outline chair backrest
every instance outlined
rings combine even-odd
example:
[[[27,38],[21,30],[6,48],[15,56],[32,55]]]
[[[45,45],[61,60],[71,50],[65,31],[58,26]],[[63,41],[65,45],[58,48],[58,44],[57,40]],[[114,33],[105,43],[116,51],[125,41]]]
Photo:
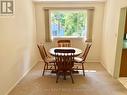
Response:
[[[71,45],[71,41],[69,40],[59,40],[57,41],[58,47],[70,47]]]
[[[44,45],[42,46],[44,51],[44,52],[47,58],[48,56],[48,55]]]
[[[45,62],[46,57],[47,57],[44,50],[44,46],[41,44],[36,45],[38,46],[41,57]]]
[[[58,67],[58,71],[66,71],[72,69],[72,68],[74,65],[74,56],[75,50],[71,49],[65,49],[67,50],[62,49],[64,50],[60,49],[55,49],[55,56],[56,66]]]
[[[85,61],[88,54],[91,46],[93,44],[89,43],[88,43],[82,56],[83,60],[84,61]]]

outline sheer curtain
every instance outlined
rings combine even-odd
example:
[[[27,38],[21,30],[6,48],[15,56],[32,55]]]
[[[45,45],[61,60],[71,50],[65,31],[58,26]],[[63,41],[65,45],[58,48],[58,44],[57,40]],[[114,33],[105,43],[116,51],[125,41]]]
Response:
[[[52,40],[51,35],[50,28],[49,24],[50,26],[49,19],[49,9],[44,9],[45,19],[45,42],[51,42]]]

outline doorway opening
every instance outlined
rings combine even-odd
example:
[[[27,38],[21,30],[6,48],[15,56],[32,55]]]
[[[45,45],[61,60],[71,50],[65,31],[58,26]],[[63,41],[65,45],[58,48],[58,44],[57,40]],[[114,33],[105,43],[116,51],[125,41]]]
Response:
[[[116,51],[115,63],[115,67],[114,76],[119,79],[119,80],[127,89],[127,8],[121,8],[120,15],[119,24],[118,37],[117,42],[117,46],[116,50],[117,52]]]

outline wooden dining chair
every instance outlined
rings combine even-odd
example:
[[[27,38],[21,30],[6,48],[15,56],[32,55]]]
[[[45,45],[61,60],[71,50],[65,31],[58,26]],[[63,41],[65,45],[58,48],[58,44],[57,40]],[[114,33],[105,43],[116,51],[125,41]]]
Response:
[[[75,63],[74,66],[75,64],[74,69],[77,70],[82,70],[83,72],[83,76],[85,76],[84,65],[85,62],[88,54],[91,46],[92,44],[91,43],[87,43],[87,45],[82,56],[80,57],[75,57],[74,59]]]
[[[47,56],[47,55],[44,49],[44,45],[43,44],[39,44],[36,46],[38,46],[41,57],[45,64],[44,65],[42,76],[43,74],[44,76],[45,70],[55,70],[56,69],[55,66],[55,59]]]
[[[59,40],[57,41],[58,47],[71,47],[71,41],[69,40]]]
[[[72,80],[72,83],[74,83],[74,81],[72,75],[73,68],[72,68],[74,65],[74,56],[75,50],[71,49],[65,49],[67,50],[63,49],[65,50],[59,49],[55,49],[55,59],[57,70],[56,68],[56,73],[57,77],[56,82],[57,84],[60,75],[62,74],[63,75],[65,80],[66,80],[66,75],[68,75],[69,74]]]
[[[51,58],[53,56],[50,56],[50,55],[47,51],[44,45],[42,45],[42,47],[46,56],[47,57]]]

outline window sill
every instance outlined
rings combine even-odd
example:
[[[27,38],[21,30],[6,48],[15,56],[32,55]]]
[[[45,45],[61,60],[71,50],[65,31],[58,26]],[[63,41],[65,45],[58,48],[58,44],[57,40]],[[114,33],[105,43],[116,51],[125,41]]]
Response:
[[[77,39],[82,39],[86,37],[81,36],[83,37],[73,36],[53,36],[53,39],[57,39],[61,38],[59,39],[63,38],[74,39],[72,38]]]

